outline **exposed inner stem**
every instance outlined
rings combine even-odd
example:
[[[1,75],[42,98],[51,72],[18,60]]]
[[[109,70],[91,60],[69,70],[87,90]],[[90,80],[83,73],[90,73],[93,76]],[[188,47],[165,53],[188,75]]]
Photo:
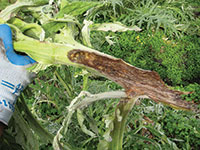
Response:
[[[147,70],[143,70],[130,65],[120,59],[116,59],[101,55],[97,53],[78,49],[75,49],[68,52],[68,59],[74,63],[77,63],[96,70],[97,71],[108,78],[122,86],[126,91],[128,97],[130,98],[141,95],[146,95],[150,98],[157,102],[162,102],[175,107],[183,109],[192,109],[193,106],[187,102],[182,100],[180,94],[186,94],[182,92],[169,89],[160,78],[160,77],[157,72]]]

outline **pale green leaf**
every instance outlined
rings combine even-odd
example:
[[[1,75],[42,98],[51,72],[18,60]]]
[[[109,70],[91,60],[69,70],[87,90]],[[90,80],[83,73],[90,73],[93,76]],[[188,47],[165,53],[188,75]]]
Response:
[[[98,5],[99,4],[98,2],[94,2],[90,1],[91,2],[81,1],[75,1],[77,2],[68,3],[64,3],[67,5],[63,6],[61,7],[63,7],[57,15],[56,17],[59,18],[63,17],[66,14],[70,15],[75,16],[81,15],[89,9]],[[63,2],[62,4],[64,4]]]
[[[20,31],[21,29],[21,33],[22,32],[26,35],[33,38],[37,39],[41,41],[43,41],[45,37],[45,32],[41,26],[35,23],[27,23],[17,18],[13,18],[8,22],[14,25],[19,28]]]
[[[91,28],[91,30],[102,31],[107,31],[118,32],[133,31],[133,30],[135,31],[139,31],[143,30],[141,29],[140,28],[136,26],[130,27],[128,27],[119,22],[115,22],[117,23],[106,23],[98,24],[94,24],[90,26]]]
[[[108,142],[104,140],[100,140],[98,145],[97,150],[108,150],[109,146]]]
[[[116,115],[118,122],[121,122],[122,120],[122,116],[119,114],[121,113],[119,109],[116,110]]]
[[[80,126],[83,132],[92,137],[96,137],[96,136],[92,131],[88,130],[86,126],[84,125],[84,121],[85,119],[83,114],[81,110],[79,109],[77,109],[77,118]]]
[[[90,31],[89,26],[93,24],[93,22],[91,21],[84,20],[84,23],[83,21],[84,25],[82,29],[83,43],[87,46],[91,47],[92,46],[90,40]]]
[[[17,11],[24,7],[37,6],[43,5],[48,3],[48,0],[18,0],[17,2],[11,5],[10,5],[0,12],[0,18],[5,21],[7,21],[16,14]]]

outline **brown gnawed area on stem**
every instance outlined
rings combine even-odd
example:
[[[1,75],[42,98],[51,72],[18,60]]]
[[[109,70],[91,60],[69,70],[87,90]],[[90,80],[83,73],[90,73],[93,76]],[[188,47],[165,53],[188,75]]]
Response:
[[[150,98],[157,102],[161,102],[171,106],[174,107],[184,109],[195,109],[192,107],[194,106],[189,103],[185,101],[181,100],[180,94],[189,94],[187,93],[186,93],[169,89],[161,79],[157,72],[147,70],[143,70],[136,67],[130,65],[123,61],[124,60],[112,58],[92,52],[90,52],[78,49],[74,49],[68,53],[68,57],[72,62],[84,65],[85,66],[92,68],[99,72],[108,78],[119,84],[125,89],[127,94],[130,98],[141,95],[146,95]]]

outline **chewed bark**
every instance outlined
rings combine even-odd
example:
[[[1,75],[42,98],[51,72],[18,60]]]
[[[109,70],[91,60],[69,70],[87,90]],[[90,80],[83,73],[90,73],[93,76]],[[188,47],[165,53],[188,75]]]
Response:
[[[169,89],[161,79],[159,75],[155,71],[143,70],[136,67],[130,65],[120,59],[111,58],[103,55],[98,54],[94,52],[90,52],[78,49],[74,49],[68,53],[68,56],[69,60],[75,63],[81,64],[90,68],[92,68],[99,72],[106,77],[122,86],[126,91],[128,97],[133,97],[141,95],[146,95],[153,100],[157,102],[161,102],[178,108],[187,109],[196,109],[193,105],[187,102],[182,100],[180,95],[183,94],[189,94],[187,93],[186,93]]]

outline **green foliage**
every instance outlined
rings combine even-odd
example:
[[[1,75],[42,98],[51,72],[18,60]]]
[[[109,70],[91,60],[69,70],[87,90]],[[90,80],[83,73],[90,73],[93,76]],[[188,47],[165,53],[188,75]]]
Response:
[[[11,135],[6,132],[5,131],[3,135],[0,139],[1,143],[0,145],[0,149],[3,150],[23,150],[22,146],[20,145],[22,144],[17,144],[16,139]]]
[[[161,27],[163,27],[165,31],[166,32],[170,34],[174,33],[177,34],[178,34],[178,32],[175,26],[176,22],[177,19],[173,16],[173,12],[168,9],[163,8],[157,5],[157,3],[154,3],[152,0],[146,1],[143,0],[139,5],[138,3],[138,8],[132,11],[131,15],[126,16],[126,14],[125,14],[121,16],[125,18],[122,18],[123,22],[127,22],[130,24],[136,24],[140,27],[146,27],[147,30],[153,27],[157,30]],[[127,18],[128,16],[129,18],[129,19]]]
[[[89,10],[86,18],[92,20],[96,22],[105,22],[105,21],[107,22],[113,20],[114,20],[121,15],[122,12],[124,8],[123,1],[124,0],[106,0],[108,1],[101,0],[97,0],[102,4],[97,7],[95,7]]]
[[[194,20],[194,15],[193,11],[197,9],[189,2],[184,0],[172,1],[162,1],[144,0],[140,1],[134,0],[135,1],[125,0],[116,0],[118,1],[109,0],[107,1],[103,1],[103,5],[99,7],[93,7],[89,12],[88,10],[87,18],[97,22],[114,21],[119,21],[125,24],[132,25],[136,25],[145,29],[152,29],[157,30],[160,28],[164,29],[165,33],[171,36],[174,35],[178,36],[185,32],[189,34],[191,33],[195,34],[199,34],[199,27]],[[194,30],[194,26],[196,27]]]
[[[24,149],[32,149],[39,150],[39,145],[43,143],[49,142],[52,140],[53,136],[44,129],[35,119],[27,107],[23,98],[23,96],[21,96],[17,103],[13,117],[9,123],[9,127],[5,132],[5,134],[2,139],[4,139],[1,141],[3,141],[0,146],[2,147],[6,147],[6,145],[8,150],[14,146],[17,146],[13,148]]]
[[[17,1],[15,0],[0,0],[1,5],[0,6],[0,12],[2,10],[9,5],[14,3],[15,2]]]
[[[51,67],[44,71],[41,71],[38,75],[38,77],[30,87],[34,91],[32,97],[33,99],[28,100],[28,105],[30,108],[38,118],[39,119],[46,120],[46,118],[49,118],[49,121],[56,121],[56,123],[60,124],[62,120],[63,116],[61,115],[65,108],[81,89],[80,87],[80,83],[75,83],[77,82],[73,76],[74,68],[70,69],[70,67],[62,66],[58,67]],[[37,99],[33,98],[37,96]],[[62,105],[59,104],[62,103]],[[53,86],[48,86],[51,85]],[[72,92],[75,91],[77,92]]]
[[[177,113],[168,113],[167,111],[167,115],[161,120],[162,122],[163,129],[164,129],[167,136],[171,138],[174,138],[183,140],[185,142],[177,142],[177,144],[179,148],[186,147],[190,146],[190,149],[198,149],[200,145],[200,135],[199,120],[197,120],[195,116],[189,115],[187,115],[183,116],[183,112]]]
[[[186,95],[184,95],[182,96],[184,100],[185,99],[186,101],[190,101],[193,102],[197,104],[200,104],[200,85],[196,83],[192,84],[190,84],[184,87],[177,87],[178,91],[179,90],[191,92],[190,94]]]
[[[199,120],[198,117],[200,116],[189,112],[177,111],[167,107],[165,107],[161,104],[156,104],[148,100],[142,100],[140,105],[135,106],[129,116],[127,128],[127,133],[125,134],[126,144],[123,146],[127,149],[139,149],[142,147],[146,147],[150,149],[178,149],[176,148],[183,149],[183,148],[190,149],[197,149],[200,145],[199,141],[200,139],[200,135]]]
[[[199,52],[200,41],[198,36],[185,36],[185,38],[184,36],[180,42],[185,50],[186,53],[184,55],[184,62],[186,66],[186,69],[184,73],[184,79],[187,80],[195,82],[195,79],[197,83],[199,83],[200,73],[199,74],[200,68],[200,50]]]

